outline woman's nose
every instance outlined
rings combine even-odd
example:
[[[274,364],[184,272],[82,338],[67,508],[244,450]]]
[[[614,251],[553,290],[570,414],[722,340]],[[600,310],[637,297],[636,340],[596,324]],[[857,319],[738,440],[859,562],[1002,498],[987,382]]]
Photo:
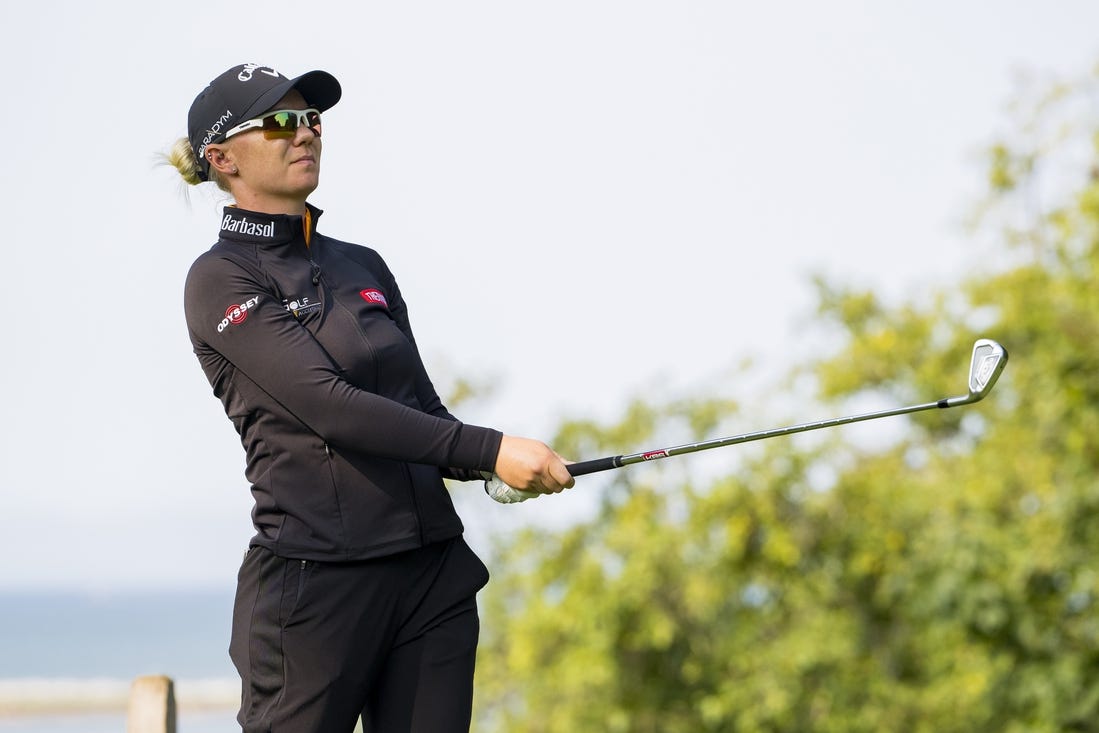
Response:
[[[294,143],[296,146],[310,142],[314,139],[320,137],[320,133],[317,129],[308,126],[304,124],[300,124],[295,132]]]

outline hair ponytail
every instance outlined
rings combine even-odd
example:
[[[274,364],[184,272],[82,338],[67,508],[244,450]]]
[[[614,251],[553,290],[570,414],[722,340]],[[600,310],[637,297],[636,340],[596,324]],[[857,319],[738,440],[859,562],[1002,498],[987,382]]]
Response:
[[[164,162],[175,168],[185,182],[190,185],[197,185],[203,182],[199,172],[199,166],[188,138],[182,136],[172,145],[167,154],[163,156]],[[227,182],[219,176],[216,170],[211,167],[209,171],[209,180],[216,184],[218,188],[226,192],[230,192]]]

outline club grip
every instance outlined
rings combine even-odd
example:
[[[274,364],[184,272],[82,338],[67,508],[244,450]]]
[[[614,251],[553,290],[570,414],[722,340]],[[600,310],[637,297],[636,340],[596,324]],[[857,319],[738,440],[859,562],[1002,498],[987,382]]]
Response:
[[[570,474],[574,477],[607,470],[618,468],[621,464],[617,462],[622,456],[613,456],[585,461],[569,464],[566,466]]]

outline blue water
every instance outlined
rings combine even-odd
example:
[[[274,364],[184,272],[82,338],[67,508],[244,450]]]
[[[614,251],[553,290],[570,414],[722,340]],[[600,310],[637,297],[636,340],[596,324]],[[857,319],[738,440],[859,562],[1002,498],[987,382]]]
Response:
[[[177,698],[189,680],[233,679],[237,676],[227,655],[233,595],[232,589],[181,592],[130,592],[109,594],[0,592],[0,683],[24,680],[121,680],[126,685],[139,675],[164,674],[176,680]],[[126,727],[124,709],[114,713],[0,717],[0,733],[123,733]],[[180,733],[209,733],[239,730],[234,721],[235,709],[187,711],[181,703],[178,721]]]
[[[144,674],[165,674],[178,678],[216,678],[236,675],[227,654],[233,595],[232,589],[217,591],[95,594],[61,593],[0,593],[0,678],[49,677],[86,678],[131,678]]]
[[[90,715],[56,716],[42,716],[6,719],[0,717],[0,732],[5,733],[126,733],[126,717],[120,714],[94,714]],[[218,711],[189,714],[180,716],[177,721],[177,729],[179,733],[229,733],[241,730],[235,719],[235,711]]]

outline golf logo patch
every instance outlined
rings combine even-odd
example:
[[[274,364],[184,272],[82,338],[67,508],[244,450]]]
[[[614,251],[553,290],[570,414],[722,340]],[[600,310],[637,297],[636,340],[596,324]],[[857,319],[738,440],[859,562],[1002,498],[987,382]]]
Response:
[[[304,297],[283,299],[283,304],[286,310],[296,318],[300,318],[322,308],[321,302],[316,302],[310,297],[306,296]]]

